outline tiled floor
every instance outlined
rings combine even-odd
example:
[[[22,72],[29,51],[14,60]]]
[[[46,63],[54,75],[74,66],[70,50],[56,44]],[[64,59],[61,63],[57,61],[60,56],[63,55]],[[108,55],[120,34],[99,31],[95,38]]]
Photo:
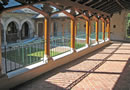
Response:
[[[130,43],[126,43],[114,42],[114,43],[106,47],[92,53],[83,57],[63,66],[51,71],[36,78],[23,84],[16,87],[11,90],[63,90],[69,89],[76,90],[121,90],[130,90],[130,59],[129,61],[130,55]]]

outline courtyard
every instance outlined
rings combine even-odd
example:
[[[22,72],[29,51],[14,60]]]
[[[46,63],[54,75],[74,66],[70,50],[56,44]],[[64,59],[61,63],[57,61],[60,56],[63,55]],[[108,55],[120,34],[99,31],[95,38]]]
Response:
[[[0,54],[0,90],[40,90],[87,90],[91,89],[116,90],[130,90],[129,66],[130,54],[130,14],[130,1],[126,0],[67,0],[61,1],[63,0],[0,0],[0,47],[1,45]]]

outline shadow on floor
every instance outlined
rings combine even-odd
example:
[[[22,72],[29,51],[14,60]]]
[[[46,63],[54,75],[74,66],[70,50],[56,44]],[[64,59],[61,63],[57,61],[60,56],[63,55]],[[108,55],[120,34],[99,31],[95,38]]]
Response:
[[[113,90],[130,90],[130,57],[129,59],[126,64],[126,65],[123,70],[121,74],[120,75],[120,76],[115,84],[113,88]]]
[[[109,55],[103,59],[99,61],[101,62],[97,64],[90,69],[91,70],[82,71],[74,70],[76,71],[72,70],[68,70],[68,68],[70,68],[82,62],[87,61],[91,61],[91,59],[88,59],[89,57],[94,55],[100,52],[106,48],[104,47],[101,49],[97,50],[94,52],[84,56],[76,60],[64,65],[46,73],[34,79],[20,85],[11,89],[12,90],[37,90],[35,89],[40,90],[56,90],[71,89],[76,85],[90,74],[92,73],[111,74],[121,74],[121,75],[119,79],[115,85],[113,89],[116,90],[114,89],[118,90],[118,89],[120,85],[121,83],[122,85],[122,79],[125,80],[126,78],[127,77],[129,79],[128,82],[124,81],[128,84],[129,81],[129,85],[130,83],[130,77],[129,78],[128,76],[130,76],[130,73],[127,75],[128,74],[123,74],[124,72],[128,72],[129,69],[130,71],[130,60],[129,60],[125,68],[126,68],[127,67],[128,69],[127,70],[125,69],[124,70],[122,73],[106,72],[95,72],[95,70],[99,68],[101,66],[107,61],[108,61],[107,59],[113,55],[122,45],[122,43],[120,43],[111,54],[110,52]],[[60,72],[83,72],[84,74],[82,75],[74,81],[72,82],[64,88],[46,81],[46,79],[50,78],[51,77],[52,77],[58,73]],[[27,87],[31,88],[32,89],[27,89]],[[39,83],[34,83],[37,81]],[[26,86],[26,88],[23,87]],[[31,86],[34,85],[36,86]],[[116,59],[115,61],[117,61]],[[122,60],[121,62],[123,62]],[[66,78],[65,76],[64,78]]]

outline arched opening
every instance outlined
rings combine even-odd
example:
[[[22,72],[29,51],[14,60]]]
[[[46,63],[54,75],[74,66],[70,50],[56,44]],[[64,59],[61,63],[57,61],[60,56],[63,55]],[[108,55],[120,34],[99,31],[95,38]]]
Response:
[[[26,22],[22,25],[21,36],[22,41],[23,39],[27,39],[29,36],[29,26],[27,22]]]
[[[15,22],[14,23],[13,21],[9,23],[7,27],[6,35],[7,39],[7,43],[15,43],[18,39],[18,34],[17,36],[18,30],[18,29]]]

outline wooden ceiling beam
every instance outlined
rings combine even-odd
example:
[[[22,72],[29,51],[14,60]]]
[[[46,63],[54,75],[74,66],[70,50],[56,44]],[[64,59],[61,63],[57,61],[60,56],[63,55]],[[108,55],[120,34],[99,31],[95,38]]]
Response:
[[[28,8],[32,10],[41,14],[46,17],[49,17],[49,14],[44,11],[37,8],[31,5],[30,4]]]
[[[89,6],[92,5],[100,1],[98,0],[93,0],[93,1],[87,4],[84,5],[91,7]]]
[[[77,3],[81,0],[76,0],[76,4]]]
[[[102,17],[99,19],[104,22],[106,20]]]
[[[100,0],[90,5],[90,7],[91,7],[97,4],[103,0]]]
[[[125,9],[125,7],[118,1],[120,0],[116,0],[117,4],[122,8]]]
[[[74,16],[69,13],[68,12],[64,10],[63,12],[62,10],[62,12],[71,18],[74,19]],[[49,4],[50,4],[58,9],[63,9],[61,7],[52,2],[49,2]]]
[[[110,16],[110,14],[103,12],[99,10],[95,9],[92,8],[78,3],[68,0],[64,0],[64,2],[61,0],[48,0],[48,1],[59,4],[66,6],[73,6],[74,8],[83,9],[81,10],[86,10],[96,13],[103,14],[109,16]]]
[[[84,13],[77,9],[74,9],[78,12],[82,14],[81,15],[85,20],[89,20],[89,17],[85,15],[84,14]]]
[[[98,8],[108,3],[109,2],[105,1],[100,4],[92,8]]]
[[[59,11],[52,13],[51,16],[55,15],[56,14],[60,13],[67,10],[68,9],[69,9],[71,8],[68,8],[64,9],[63,9]]]
[[[93,20],[98,21],[98,18],[95,16],[93,16],[92,19],[95,19]]]
[[[113,4],[109,6],[101,9],[100,10],[104,11],[111,8],[118,7],[120,7],[118,5],[114,4]]]
[[[89,0],[84,3],[82,4],[85,5],[93,1],[94,0]]]
[[[114,4],[117,3],[113,1],[111,2],[110,2],[106,4],[99,8],[97,8],[101,10],[108,7],[109,7]]]
[[[112,9],[107,11],[107,12],[112,13],[116,12],[120,12],[122,10],[119,8],[115,8],[117,9]]]
[[[110,11],[116,9],[122,9],[120,7],[115,5],[116,6],[110,7],[109,8],[102,10],[105,11]]]
[[[105,11],[112,14],[114,13],[112,12],[119,12],[120,11],[119,7],[118,9],[113,9]]]
[[[30,6],[28,5],[20,5],[18,6],[17,6],[6,8],[1,11],[1,13],[4,13],[13,11],[25,8],[28,8]]]

